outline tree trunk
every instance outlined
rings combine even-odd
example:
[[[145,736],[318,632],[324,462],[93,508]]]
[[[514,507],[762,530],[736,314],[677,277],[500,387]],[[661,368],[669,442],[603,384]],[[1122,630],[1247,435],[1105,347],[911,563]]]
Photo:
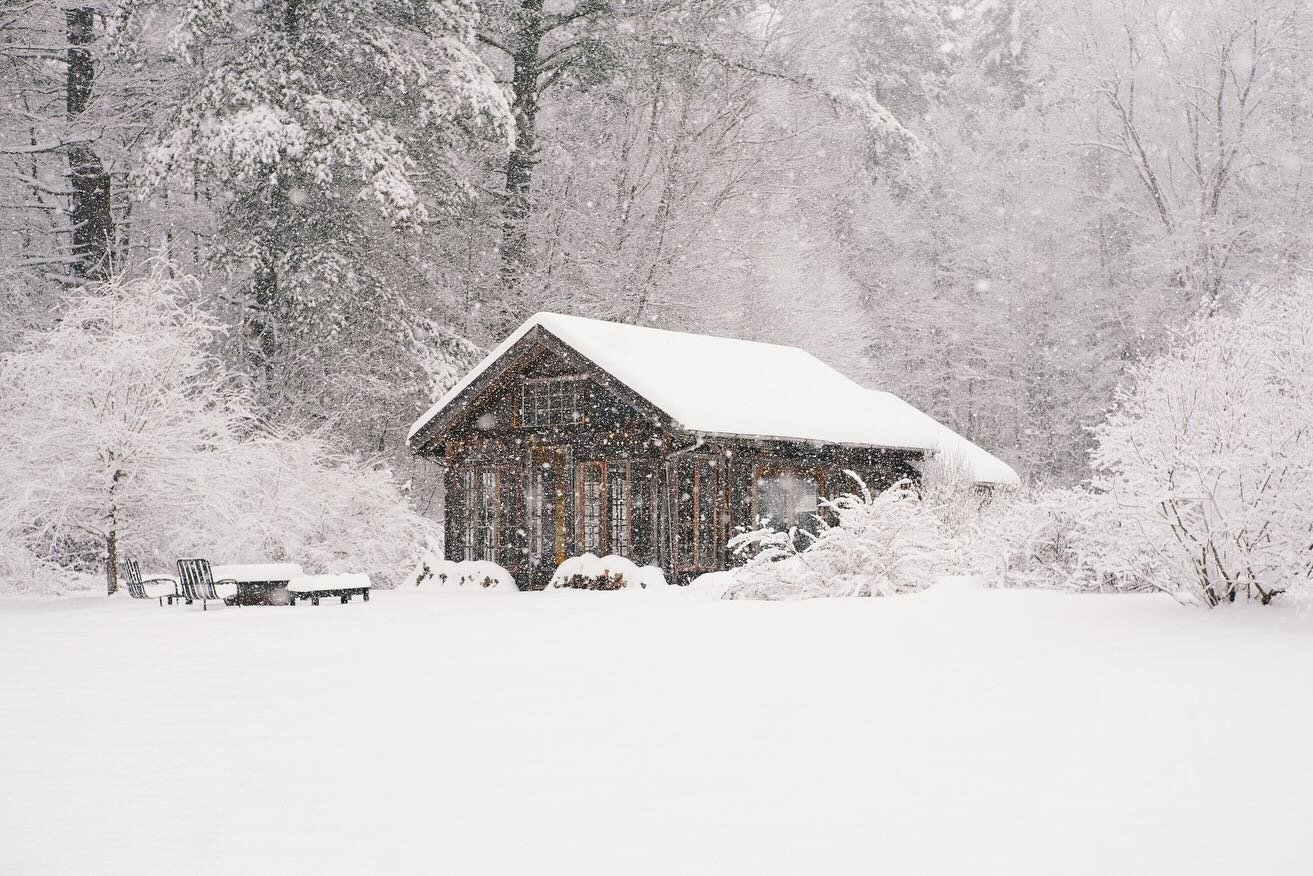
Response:
[[[106,571],[107,591],[108,595],[113,595],[118,589],[117,567],[118,563],[117,528],[111,528],[106,538],[107,553],[106,558]]]
[[[523,0],[521,7],[521,25],[513,44],[512,108],[516,130],[515,143],[506,163],[500,272],[504,285],[513,286],[520,279],[528,258],[528,222],[533,168],[536,161],[536,117],[538,110],[538,80],[541,69],[540,46],[543,35],[542,22],[543,0]]]
[[[111,274],[110,255],[114,229],[111,207],[111,180],[97,154],[89,144],[80,143],[70,147],[68,152],[71,202],[73,273],[82,279],[103,280]],[[91,101],[95,72],[89,46],[94,40],[94,10],[88,6],[66,10],[68,47],[67,51],[66,108],[70,123],[85,112]]]
[[[267,384],[273,380],[273,362],[279,351],[278,324],[283,303],[281,299],[279,267],[287,251],[292,232],[290,210],[292,190],[285,172],[281,168],[275,175],[269,193],[269,225],[257,231],[256,257],[252,281],[253,301],[252,313],[247,323],[250,344],[248,350],[255,371]],[[301,0],[288,0],[283,12],[283,28],[289,42],[296,43],[300,35]]]

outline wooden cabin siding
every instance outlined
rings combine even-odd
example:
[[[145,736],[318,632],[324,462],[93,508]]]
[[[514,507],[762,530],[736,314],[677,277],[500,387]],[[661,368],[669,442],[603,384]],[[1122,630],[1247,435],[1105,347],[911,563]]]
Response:
[[[814,479],[819,497],[830,497],[855,488],[843,471],[854,470],[876,491],[904,477],[915,477],[921,452],[821,445],[776,439],[700,436],[684,432],[644,400],[549,335],[529,333],[504,356],[508,367],[485,372],[415,437],[415,452],[443,458],[447,501],[444,529],[448,559],[492,559],[512,572],[523,589],[544,587],[560,560],[581,553],[584,496],[580,471],[597,482],[598,551],[613,551],[609,504],[623,480],[628,520],[627,552],[634,561],[659,565],[671,582],[683,582],[700,573],[728,568],[736,562],[724,545],[734,534],[758,528],[760,491],[758,481],[764,473],[791,473]],[[579,400],[581,417],[577,421],[542,424],[526,421],[525,388],[567,379],[579,381],[568,396]],[[637,471],[643,491],[634,485]]]

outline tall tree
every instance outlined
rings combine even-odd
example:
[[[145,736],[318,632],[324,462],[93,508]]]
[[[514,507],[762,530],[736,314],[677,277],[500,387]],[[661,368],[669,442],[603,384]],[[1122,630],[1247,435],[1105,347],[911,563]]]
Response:
[[[104,279],[111,274],[111,244],[114,234],[114,224],[111,209],[111,183],[110,178],[87,133],[78,131],[77,123],[87,112],[92,102],[96,73],[91,51],[95,36],[96,13],[91,7],[77,7],[66,10],[68,43],[67,57],[66,108],[74,134],[68,152],[72,232],[73,270],[79,277],[96,280]]]
[[[317,395],[316,382],[342,373],[357,384],[376,356],[361,344],[395,345],[407,304],[407,286],[399,255],[417,234],[472,196],[468,154],[507,143],[510,131],[509,108],[489,72],[473,50],[476,9],[469,0],[393,4],[382,0],[291,0],[234,6],[221,0],[202,0],[178,7],[169,24],[168,39],[192,79],[179,106],[165,116],[144,170],[148,181],[157,185],[172,175],[202,174],[214,188],[220,224],[211,255],[232,271],[234,291],[243,303],[251,360],[269,398],[284,399],[290,370],[312,383],[294,384],[301,395]],[[146,46],[150,23],[140,12],[145,2],[127,0],[120,14],[121,43],[130,50]]]
[[[515,125],[515,141],[505,163],[501,238],[499,249],[501,282],[513,286],[524,272],[529,256],[529,224],[534,167],[538,160],[538,118],[542,97],[565,77],[599,65],[607,55],[606,24],[614,34],[619,18],[634,14],[643,3],[627,3],[621,0],[575,0],[571,6],[558,11],[548,11],[544,0],[495,0],[488,4],[477,38],[503,56],[502,61],[509,66],[509,89]]]

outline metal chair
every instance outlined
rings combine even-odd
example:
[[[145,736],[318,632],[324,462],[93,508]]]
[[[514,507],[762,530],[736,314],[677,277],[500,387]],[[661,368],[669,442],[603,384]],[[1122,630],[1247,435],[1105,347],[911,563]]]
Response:
[[[124,564],[127,577],[126,587],[131,598],[141,599],[158,598],[161,608],[166,598],[170,605],[177,596],[177,580],[169,576],[158,576],[147,579],[142,578],[138,561],[131,559],[127,559]],[[168,582],[174,586],[174,593],[153,597],[146,592],[145,584]]]
[[[192,604],[196,599],[202,602],[203,610],[208,610],[208,601],[224,602],[223,598],[217,594],[216,584],[238,584],[234,579],[222,579],[216,582],[212,576],[212,568],[208,560],[198,558],[178,559],[179,580],[181,585],[181,595],[187,604]]]

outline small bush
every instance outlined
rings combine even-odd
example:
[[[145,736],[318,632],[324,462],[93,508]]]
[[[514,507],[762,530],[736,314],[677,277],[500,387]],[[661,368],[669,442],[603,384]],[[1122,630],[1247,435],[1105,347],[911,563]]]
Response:
[[[766,528],[742,534],[729,541],[729,547],[748,561],[732,573],[736,582],[723,588],[722,598],[784,599],[835,596],[868,596],[887,595],[929,587],[952,559],[951,545],[938,518],[909,482],[902,482],[875,496],[857,474],[849,472],[859,490],[821,503],[838,521],[832,525],[821,515],[816,535],[794,529],[784,533]]]
[[[1082,489],[1035,489],[1014,491],[998,495],[980,509],[971,542],[968,561],[972,572],[979,575],[987,586],[1036,587],[1077,591],[1144,589],[1154,570],[1137,563],[1127,548],[1123,520],[1107,496]]]
[[[417,586],[432,587],[438,589],[456,589],[474,591],[512,591],[519,590],[510,572],[497,564],[485,561],[451,561],[442,558],[441,552],[431,544],[422,554],[415,568],[407,578],[408,582]]]
[[[558,567],[549,584],[550,588],[560,588],[611,591],[625,589],[655,589],[667,586],[664,574],[659,568],[651,566],[639,567],[632,561],[616,555],[610,555],[600,558],[590,552],[577,557],[569,558]]]
[[[61,567],[34,554],[19,542],[7,538],[0,532],[0,595],[55,595],[72,592],[99,589],[104,585],[97,576],[87,573]]]

